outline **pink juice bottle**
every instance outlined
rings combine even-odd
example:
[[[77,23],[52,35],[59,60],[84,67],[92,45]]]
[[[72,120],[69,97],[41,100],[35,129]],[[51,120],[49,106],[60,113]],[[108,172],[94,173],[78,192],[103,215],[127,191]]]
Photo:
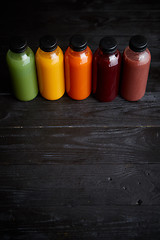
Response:
[[[145,94],[148,77],[151,59],[151,55],[149,50],[147,47],[147,40],[144,36],[138,35],[136,35],[130,38],[129,46],[124,50],[123,57],[123,69],[121,85],[121,96],[125,99],[129,101],[136,101],[142,98]]]

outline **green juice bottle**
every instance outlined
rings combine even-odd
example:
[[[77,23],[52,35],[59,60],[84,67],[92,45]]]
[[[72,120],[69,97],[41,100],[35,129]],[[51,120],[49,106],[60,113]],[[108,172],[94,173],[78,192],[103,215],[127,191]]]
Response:
[[[10,46],[6,56],[7,63],[9,70],[14,94],[17,99],[23,101],[29,101],[33,99],[37,96],[38,92],[38,86],[36,73],[35,60],[34,54],[32,50],[27,46],[27,42],[26,40],[19,37],[15,37],[17,38],[12,38],[10,42]]]

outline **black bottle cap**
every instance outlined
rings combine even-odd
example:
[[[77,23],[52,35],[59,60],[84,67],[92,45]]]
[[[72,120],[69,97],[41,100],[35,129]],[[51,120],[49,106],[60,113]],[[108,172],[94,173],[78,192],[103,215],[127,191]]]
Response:
[[[136,52],[140,52],[144,51],[147,47],[147,40],[144,36],[138,35],[134,35],[136,36],[132,36],[129,42],[129,46],[132,51]]]
[[[87,47],[87,42],[84,36],[82,35],[80,35],[76,34],[78,35],[74,35],[70,38],[70,42],[69,45],[72,50],[79,52],[85,50]]]
[[[9,48],[12,52],[17,53],[21,53],[25,51],[27,46],[27,42],[26,39],[25,39],[22,37],[21,37],[15,36],[17,37],[12,37],[10,40]]]
[[[110,54],[115,52],[117,48],[117,42],[114,38],[109,36],[106,36],[104,37],[100,40],[99,47],[102,51],[104,53]]]
[[[44,51],[45,52],[50,52],[54,51],[57,47],[57,41],[55,37],[51,35],[46,35],[42,37],[42,39],[41,37],[39,42],[40,46],[40,49]]]

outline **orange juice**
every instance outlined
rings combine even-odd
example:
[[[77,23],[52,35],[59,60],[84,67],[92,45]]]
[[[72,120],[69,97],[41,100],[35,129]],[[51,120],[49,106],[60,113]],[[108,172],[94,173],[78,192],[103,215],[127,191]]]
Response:
[[[91,50],[87,45],[87,43],[84,37],[80,35],[75,35],[70,39],[70,44],[68,48],[65,53],[65,69],[66,87],[66,91],[69,96],[73,99],[77,100],[81,100],[86,98],[90,95],[91,91],[92,83],[92,54]]]
[[[39,87],[40,92],[43,97],[49,100],[56,100],[62,97],[65,91],[64,69],[64,60],[63,53],[61,49],[57,44],[57,43],[56,39],[52,36],[45,36],[40,39],[40,46],[37,51],[35,56],[36,60],[37,71]]]

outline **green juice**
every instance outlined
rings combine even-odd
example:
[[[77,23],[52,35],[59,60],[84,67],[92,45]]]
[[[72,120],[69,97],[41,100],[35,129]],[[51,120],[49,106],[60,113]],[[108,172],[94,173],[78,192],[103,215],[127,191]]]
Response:
[[[33,51],[27,46],[26,46],[23,52],[14,52],[9,49],[7,53],[7,54],[6,58],[10,74],[12,83],[13,91],[17,99],[23,101],[29,101],[33,99],[37,96],[38,92],[38,87],[37,80],[35,63],[35,59]]]

